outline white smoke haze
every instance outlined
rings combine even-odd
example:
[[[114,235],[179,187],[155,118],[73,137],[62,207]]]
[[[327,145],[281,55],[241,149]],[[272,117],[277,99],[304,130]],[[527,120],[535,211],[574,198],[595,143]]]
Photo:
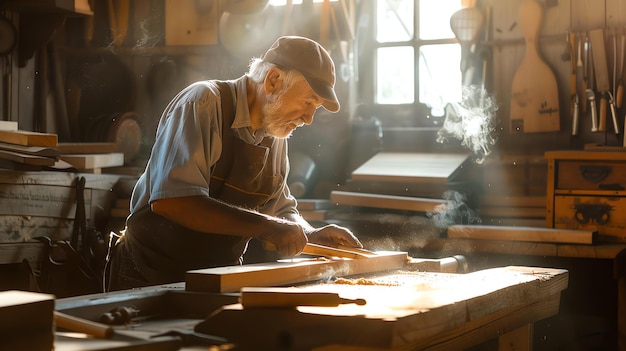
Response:
[[[437,142],[444,143],[453,138],[459,140],[462,146],[466,147],[477,157],[476,162],[480,164],[491,152],[491,146],[495,145],[497,140],[495,136],[495,122],[497,107],[494,97],[487,93],[485,89],[476,85],[471,85],[463,88],[461,103],[449,103],[446,107],[446,115],[444,123],[437,135]]]
[[[467,205],[467,200],[465,195],[459,192],[450,190],[443,193],[443,198],[446,200],[444,204],[437,206],[433,212],[427,214],[431,219],[434,225],[439,228],[446,228],[452,225],[459,224],[478,224],[483,223],[481,219],[469,205]]]

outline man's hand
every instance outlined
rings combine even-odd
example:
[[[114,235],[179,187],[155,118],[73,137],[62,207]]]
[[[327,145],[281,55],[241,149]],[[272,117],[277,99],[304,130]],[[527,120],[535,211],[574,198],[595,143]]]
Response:
[[[265,227],[259,239],[266,242],[265,246],[270,249],[275,250],[282,256],[295,256],[301,253],[308,241],[304,228],[300,225],[294,222],[283,220],[271,220],[269,225]]]
[[[307,233],[308,235],[308,240],[313,243],[334,247],[340,246],[344,246],[358,248],[362,248],[363,246],[355,235],[348,229],[334,224],[330,224],[320,228],[315,229]]]

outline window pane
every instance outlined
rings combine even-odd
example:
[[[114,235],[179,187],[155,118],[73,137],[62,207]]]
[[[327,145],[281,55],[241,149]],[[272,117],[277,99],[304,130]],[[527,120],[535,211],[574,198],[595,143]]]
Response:
[[[376,70],[377,74],[376,93],[376,102],[380,104],[401,104],[414,102],[414,48],[405,46],[403,47],[395,47],[381,48],[377,49],[377,65]],[[458,61],[456,65],[458,68]]]
[[[376,37],[378,42],[390,42],[407,41],[413,39],[414,25],[414,0],[377,0],[376,4],[377,20]]]
[[[419,0],[419,38],[426,40],[433,39],[454,38],[455,36],[450,27],[450,19],[453,13],[460,9],[461,9],[461,0]]]
[[[444,112],[443,109],[447,103],[460,102],[462,85],[461,76],[459,65],[461,53],[459,44],[443,44],[437,45],[421,46],[419,53],[419,101],[425,104],[431,108],[433,116],[443,116]]]

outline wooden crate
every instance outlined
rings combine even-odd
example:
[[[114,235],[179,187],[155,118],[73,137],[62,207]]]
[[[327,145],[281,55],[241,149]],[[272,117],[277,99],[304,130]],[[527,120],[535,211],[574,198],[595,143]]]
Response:
[[[78,177],[85,177],[86,181],[84,193],[85,214],[88,228],[97,227],[98,223],[103,222],[108,218],[113,200],[111,190],[120,176],[76,173],[54,172],[18,172],[5,170],[0,172],[0,196],[3,204],[0,208],[0,243],[28,241],[41,236],[47,236],[54,240],[67,240],[71,235],[76,212],[76,191],[75,182]]]

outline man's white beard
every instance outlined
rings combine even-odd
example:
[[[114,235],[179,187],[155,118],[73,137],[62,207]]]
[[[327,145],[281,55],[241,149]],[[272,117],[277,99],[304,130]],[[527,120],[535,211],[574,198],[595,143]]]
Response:
[[[286,139],[290,137],[295,129],[296,128],[292,128],[290,123],[284,124],[286,123],[281,122],[280,115],[282,108],[282,95],[281,95],[273,101],[266,104],[263,109],[263,116],[264,114],[262,125],[263,129],[270,135],[276,138],[282,139]]]

